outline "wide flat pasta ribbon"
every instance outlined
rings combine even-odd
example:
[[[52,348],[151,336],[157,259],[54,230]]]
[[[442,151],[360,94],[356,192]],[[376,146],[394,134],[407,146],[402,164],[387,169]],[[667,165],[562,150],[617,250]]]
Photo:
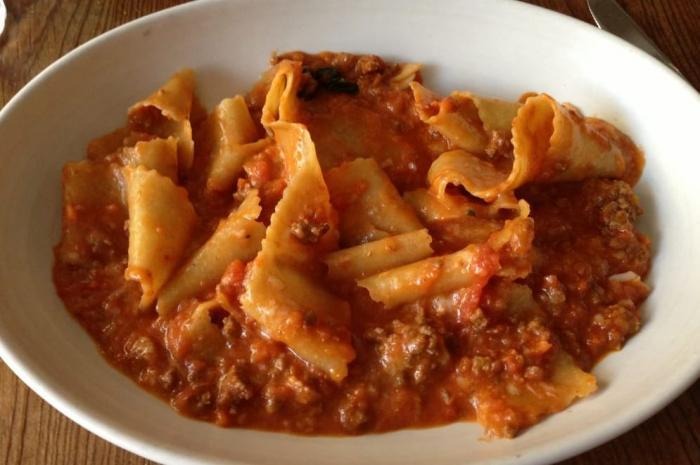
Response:
[[[391,181],[373,158],[359,158],[327,171],[325,175],[333,204],[340,213],[340,237],[342,245],[351,246],[384,238],[394,235],[418,230],[424,228],[415,213],[404,201]]]
[[[445,192],[439,195],[427,189],[418,189],[404,193],[403,198],[414,210],[433,236],[435,249],[444,253],[461,249],[470,244],[484,242],[495,232],[503,228],[505,219],[529,216],[530,208],[526,201],[517,199],[511,191],[502,193],[493,202],[488,203],[455,193]]]
[[[499,268],[498,254],[489,246],[481,244],[474,244],[452,254],[429,258],[386,271],[362,279],[357,282],[359,286],[367,289],[372,300],[383,303],[385,307],[390,309],[399,305],[416,301],[424,297],[428,297],[453,291],[460,288],[473,287],[482,288]]]
[[[160,174],[169,178],[176,184],[178,180],[178,164],[177,141],[173,136],[166,139],[159,138],[146,141],[137,142],[133,147],[124,147],[119,156],[122,165],[134,167],[143,166],[148,169],[156,170]]]
[[[333,280],[344,280],[360,278],[375,274],[383,271],[423,259],[432,255],[433,251],[431,247],[432,238],[426,229],[421,229],[385,238],[332,252],[325,257],[324,261],[328,267],[328,277]]]
[[[402,197],[414,210],[422,222],[429,223],[459,219],[467,216],[482,219],[490,219],[509,218],[529,215],[529,205],[525,201],[517,199],[512,191],[501,193],[493,202],[488,203],[478,200],[470,199],[464,195],[442,192],[438,195],[433,191],[421,188],[405,192]]]
[[[417,112],[422,121],[434,128],[452,143],[455,147],[475,153],[485,153],[490,151],[492,140],[502,136],[509,136],[512,122],[518,111],[519,103],[481,97],[468,92],[454,92],[447,97],[442,99],[417,82],[412,82],[410,86],[413,92]]]
[[[276,208],[262,244],[262,249],[255,259],[244,282],[245,291],[240,300],[243,311],[258,322],[262,330],[273,339],[283,342],[302,359],[326,373],[335,381],[341,381],[347,374],[347,364],[356,356],[349,339],[349,305],[323,288],[319,281],[323,276],[319,258],[337,247],[337,222],[308,131],[303,125],[280,122],[269,125],[286,158],[295,164],[291,178]]]
[[[200,359],[206,360],[210,363],[215,363],[216,357],[225,346],[226,341],[220,327],[212,322],[212,313],[222,308],[216,297],[198,303],[193,307],[187,307],[165,322],[165,342],[167,349],[173,357],[180,358],[187,356],[195,356]]]
[[[160,88],[148,97],[132,106],[128,112],[129,124],[131,128],[164,138],[173,136],[177,139],[178,147],[178,162],[180,174],[186,173],[192,165],[194,156],[194,146],[190,118],[193,108],[195,80],[193,70],[185,69],[174,75]]]
[[[269,131],[271,130],[270,125],[276,122],[294,122],[298,114],[298,99],[297,95],[301,81],[301,63],[295,61],[283,60],[274,67],[275,72],[270,85],[262,111],[261,121],[264,127]]]
[[[251,156],[259,152],[274,141],[269,138],[260,138],[259,129],[256,127],[243,97],[239,95],[233,98],[228,98],[221,101],[214,110],[205,124],[207,132],[206,139],[208,146],[202,150],[208,153],[210,158],[206,176],[206,186],[209,191],[224,191],[229,190],[233,187],[238,176],[242,171],[244,162]]]
[[[522,217],[506,221],[502,229],[492,233],[485,243],[471,244],[460,250],[449,254],[429,258],[395,268],[358,280],[357,284],[367,290],[374,301],[383,303],[386,308],[391,308],[424,298],[446,293],[462,288],[470,288],[480,291],[494,275],[509,279],[515,279],[527,276],[531,268],[531,248],[534,235],[534,221],[530,218]]]
[[[432,255],[431,236],[418,219],[415,213],[403,199],[394,185],[374,159],[368,158],[359,158],[327,171],[325,177],[333,205],[339,213],[340,244],[350,247],[330,253],[324,260],[329,268],[328,276],[335,280],[359,278],[425,258]]]
[[[393,75],[390,81],[391,85],[399,89],[404,89],[409,87],[416,79],[422,67],[422,65],[418,63],[404,63],[399,65],[398,66],[398,70],[394,76]]]
[[[527,97],[513,122],[513,138],[514,154],[513,171],[506,182],[514,188],[530,181],[543,182],[576,181],[591,177],[606,177],[622,179],[633,185],[638,179],[643,161],[641,153],[628,138],[612,125],[596,118],[584,118],[580,112],[570,105],[561,104],[547,94],[540,94]]]
[[[285,159],[288,184],[271,218],[260,252],[252,263],[244,281],[244,291],[240,298],[241,309],[260,325],[261,330],[271,338],[284,343],[300,358],[325,373],[335,381],[341,381],[347,374],[347,364],[354,359],[355,353],[350,340],[349,324],[350,308],[347,303],[324,289],[319,283],[324,273],[321,257],[338,247],[337,216],[330,203],[329,195],[309,132],[303,125],[288,122],[294,115],[291,109],[296,98],[295,83],[300,71],[298,64],[285,61],[278,65],[278,71],[273,79],[263,111],[263,124],[273,136]]]
[[[128,265],[125,271],[125,278],[138,281],[142,289],[142,297],[139,304],[139,308],[148,308],[155,300],[159,291],[174,270],[183,254],[196,222],[196,215],[185,189],[177,186],[167,177],[161,175],[156,171],[140,167],[126,167],[122,169],[126,183],[126,195],[129,215],[128,230],[129,234]]]
[[[251,190],[238,208],[231,212],[228,217],[220,221],[216,229],[206,243],[200,247],[166,284],[158,296],[157,311],[162,317],[168,314],[184,299],[195,296],[218,283],[227,267],[233,260],[240,260],[246,262],[253,259],[260,249],[262,240],[265,234],[265,228],[263,224],[256,221],[261,212],[260,201],[256,190]]]
[[[433,191],[443,196],[447,185],[459,185],[473,195],[491,202],[503,192],[511,191],[529,182],[556,182],[577,181],[592,177],[620,178],[633,185],[637,181],[643,165],[643,156],[629,138],[610,124],[595,118],[585,118],[571,106],[560,104],[545,93],[527,96],[513,121],[512,135],[513,157],[511,168],[507,171],[499,168],[489,161],[468,151],[459,149],[443,153],[432,164],[428,174],[428,181]]]
[[[91,219],[98,227],[92,234],[93,238],[97,237],[97,231],[109,231],[112,237],[121,235],[126,217],[126,207],[122,199],[121,178],[118,172],[119,166],[115,164],[83,160],[78,162],[67,163],[62,169],[63,203],[62,240],[56,250],[57,257],[68,263],[79,263],[91,256],[92,248],[85,234],[85,223]]]

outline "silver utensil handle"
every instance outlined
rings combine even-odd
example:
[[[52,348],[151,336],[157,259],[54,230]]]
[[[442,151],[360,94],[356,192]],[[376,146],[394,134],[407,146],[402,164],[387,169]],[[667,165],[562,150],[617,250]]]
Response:
[[[595,22],[599,28],[618,36],[638,47],[659,60],[673,70],[682,77],[682,73],[671,61],[653,42],[618,3],[614,0],[587,0],[589,10]]]

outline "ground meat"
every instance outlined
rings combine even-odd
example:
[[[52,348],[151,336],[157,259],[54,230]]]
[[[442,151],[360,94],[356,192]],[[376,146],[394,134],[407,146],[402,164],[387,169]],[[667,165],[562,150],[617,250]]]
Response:
[[[335,68],[341,76],[351,81],[355,81],[364,77],[370,77],[376,74],[385,74],[390,71],[389,67],[380,57],[373,55],[354,55],[346,53],[331,53],[327,52],[316,55],[312,55],[296,51],[273,56],[271,61],[274,65],[285,59],[293,60],[302,62],[304,68],[310,71],[325,68]]]
[[[194,385],[206,379],[206,375],[207,367],[206,363],[200,360],[187,360],[185,363],[186,374],[186,378],[187,382]]]
[[[298,221],[292,223],[290,231],[292,235],[298,239],[301,242],[305,244],[316,244],[324,234],[330,229],[330,225],[326,222],[319,222],[314,220],[314,218],[303,218]]]
[[[239,322],[232,316],[226,316],[222,321],[222,333],[229,341],[234,342],[240,339],[241,329]]]
[[[266,411],[271,413],[279,411],[285,405],[290,403],[305,406],[307,406],[318,400],[319,396],[318,392],[300,378],[292,373],[287,373],[272,382],[268,382],[263,389],[263,398]]]
[[[318,392],[300,378],[294,374],[287,375],[285,382],[286,386],[292,390],[294,402],[304,405],[308,405],[318,400],[319,396]]]
[[[217,404],[226,407],[230,409],[235,407],[238,403],[252,398],[254,393],[251,387],[245,383],[239,374],[240,370],[233,366],[219,379],[218,387]]]
[[[260,188],[273,179],[275,174],[273,166],[268,152],[263,151],[248,159],[243,166],[245,172],[247,176],[247,180],[253,188]]]
[[[638,314],[632,301],[626,300],[603,308],[593,316],[587,335],[587,342],[590,347],[594,347],[597,353],[601,353],[613,350],[619,350],[626,339],[637,332],[640,326],[640,319]]]
[[[503,158],[507,157],[512,158],[513,148],[510,133],[506,134],[496,131],[492,131],[490,137],[489,141],[485,149],[486,154],[491,158]]]
[[[317,91],[319,87],[319,83],[312,75],[309,69],[304,69],[301,75],[301,79],[299,85],[298,96],[303,99],[308,99],[313,98]]]
[[[651,254],[648,239],[634,229],[634,222],[642,212],[638,200],[631,187],[623,181],[604,179],[589,179],[584,182],[546,186],[533,186],[526,189],[526,199],[531,201],[536,227],[536,244],[538,255],[532,275],[527,279],[535,292],[536,299],[549,313],[552,325],[564,347],[582,367],[589,368],[603,355],[611,350],[619,349],[627,338],[636,332],[639,326],[639,312],[637,305],[648,295],[648,288],[637,279],[610,279],[611,276],[643,276],[647,273]]]
[[[617,180],[590,179],[584,182],[581,197],[584,201],[582,216],[589,218],[597,218],[602,234],[613,234],[623,232],[633,232],[636,219],[643,213],[637,197],[627,183]]]
[[[161,373],[159,377],[159,383],[161,388],[165,390],[172,390],[178,382],[179,378],[176,368],[171,366]]]
[[[354,433],[358,432],[362,426],[368,422],[369,418],[370,397],[368,387],[364,385],[359,385],[347,391],[338,408],[338,414],[340,423],[347,432]]]
[[[542,292],[543,293],[540,297],[540,301],[548,305],[550,308],[559,306],[566,301],[566,296],[565,289],[563,285],[556,275],[550,274],[543,277]]]
[[[220,281],[220,289],[228,298],[230,302],[238,302],[238,297],[243,291],[243,281],[245,276],[246,264],[239,260],[233,260],[227,267]]]
[[[156,347],[153,341],[148,336],[140,336],[134,335],[134,337],[129,338],[124,348],[127,357],[137,360],[153,363],[156,359],[157,355],[156,351]]]
[[[378,342],[377,349],[381,365],[393,378],[395,385],[401,385],[405,383],[420,384],[426,381],[432,370],[446,363],[449,357],[442,338],[433,327],[423,322],[406,323],[396,320],[392,322],[390,331],[383,331],[375,336]]]
[[[359,57],[355,65],[355,72],[359,75],[366,75],[374,73],[380,73],[386,68],[386,64],[382,59],[375,55],[367,55]]]
[[[188,382],[184,386],[172,399],[172,405],[179,410],[184,411],[188,411],[192,416],[199,417],[204,417],[215,403],[216,396],[211,391],[212,386],[202,383],[196,384]]]
[[[138,377],[138,382],[142,385],[150,389],[157,389],[172,390],[176,388],[180,380],[177,370],[171,366],[166,368],[157,367],[148,367],[141,371]]]

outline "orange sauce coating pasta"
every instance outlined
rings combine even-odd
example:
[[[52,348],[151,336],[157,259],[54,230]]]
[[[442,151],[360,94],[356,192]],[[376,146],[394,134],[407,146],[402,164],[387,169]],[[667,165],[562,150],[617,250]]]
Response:
[[[268,335],[238,304],[252,261],[232,260],[217,285],[181,301],[175,310],[161,316],[154,308],[138,309],[142,291],[137,282],[126,280],[128,235],[125,229],[126,209],[116,203],[89,205],[76,196],[64,206],[64,238],[55,251],[54,282],[67,308],[94,339],[105,358],[142,387],[164,399],[182,414],[228,427],[245,427],[305,434],[345,435],[438,425],[465,420],[478,420],[490,435],[510,437],[596,388],[588,372],[605,354],[618,349],[640,328],[639,306],[649,292],[641,280],[650,268],[650,243],[633,225],[642,210],[630,185],[621,180],[592,178],[574,182],[525,185],[514,192],[515,198],[527,201],[534,234],[526,255],[510,263],[503,253],[516,254],[513,241],[497,251],[492,233],[519,215],[507,209],[486,214],[488,205],[451,185],[447,194],[470,204],[461,217],[428,221],[416,213],[431,236],[435,254],[452,254],[476,240],[468,267],[478,270],[467,286],[387,308],[354,282],[323,279],[323,267],[303,271],[319,276],[317,285],[349,305],[348,337],[355,355],[343,380],[334,380]],[[442,153],[453,148],[450,141],[419,119],[411,89],[393,80],[402,69],[377,57],[329,53],[310,55],[297,52],[274,58],[300,62],[303,69],[297,120],[309,129],[323,174],[357,158],[373,158],[399,194],[425,188],[429,165]],[[195,150],[193,167],[181,180],[198,218],[183,256],[189,257],[208,240],[218,224],[254,188],[262,208],[258,220],[267,226],[290,178],[277,146],[266,144],[246,159],[236,182],[228,191],[208,192],[205,179],[208,160],[206,122],[195,100],[190,114]],[[148,123],[131,124],[126,129],[93,142],[91,159],[114,169],[122,146],[163,135],[148,135]],[[257,126],[270,84],[264,78],[245,99]],[[316,241],[328,228],[317,223],[295,223],[293,232],[301,241]],[[201,315],[201,303],[210,301],[218,291],[230,304],[228,309],[214,304]],[[352,201],[330,197],[340,222]],[[313,329],[316,321],[310,317],[294,324]],[[494,165],[508,164],[508,155],[495,155]],[[361,195],[368,187],[359,182],[356,194]],[[73,179],[64,171],[65,186]]]

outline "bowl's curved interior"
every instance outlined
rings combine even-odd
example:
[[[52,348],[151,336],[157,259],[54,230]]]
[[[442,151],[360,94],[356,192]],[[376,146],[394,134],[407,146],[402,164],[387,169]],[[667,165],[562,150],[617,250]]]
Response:
[[[0,150],[4,167],[0,172],[0,304],[0,355],[26,383],[67,415],[103,437],[149,458],[168,463],[234,462],[262,464],[436,463],[541,463],[569,456],[622,432],[666,404],[696,377],[700,364],[700,316],[694,306],[700,300],[699,265],[700,210],[694,207],[698,161],[695,138],[700,114],[699,96],[666,68],[625,43],[574,20],[516,2],[447,0],[437,3],[383,0],[236,1],[197,2],[140,20],[97,39],[53,65],[27,87],[0,113]],[[127,106],[149,92],[179,67],[193,67],[197,72],[200,90],[206,105],[249,88],[266,65],[270,51],[293,49],[375,53],[393,59],[425,63],[425,81],[440,91],[463,89],[513,99],[526,90],[545,91],[564,101],[573,101],[589,114],[605,117],[620,125],[645,149],[648,159],[645,174],[637,189],[646,209],[643,228],[654,238],[654,266],[649,280],[655,290],[644,307],[646,324],[621,352],[609,356],[596,368],[601,391],[512,440],[481,442],[479,427],[469,424],[349,438],[309,438],[242,430],[228,430],[180,417],[163,402],[147,394],[104,362],[89,338],[63,308],[51,281],[52,247],[58,240],[60,221],[60,168],[66,161],[82,158],[87,140],[122,124]]]

